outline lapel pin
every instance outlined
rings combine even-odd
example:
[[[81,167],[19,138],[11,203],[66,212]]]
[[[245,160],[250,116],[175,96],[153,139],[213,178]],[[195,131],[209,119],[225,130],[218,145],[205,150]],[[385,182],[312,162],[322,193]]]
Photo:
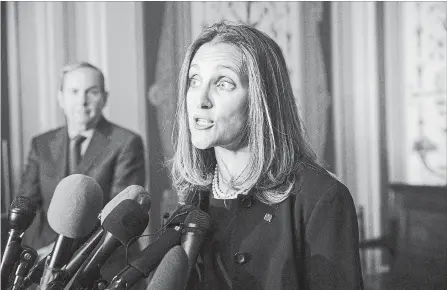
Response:
[[[265,213],[264,219],[265,221],[270,222],[271,222],[272,218],[272,214],[267,213],[266,215]]]

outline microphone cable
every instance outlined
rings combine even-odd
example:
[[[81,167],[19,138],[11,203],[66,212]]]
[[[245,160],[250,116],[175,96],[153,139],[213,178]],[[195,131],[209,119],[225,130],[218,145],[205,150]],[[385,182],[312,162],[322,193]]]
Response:
[[[125,246],[125,252],[126,264],[129,264],[128,250],[130,246],[134,241],[139,239],[143,237],[149,237],[162,233],[174,222],[176,218],[186,215],[186,217],[189,213],[189,210],[188,211],[178,213],[169,219],[167,223],[160,228],[154,232],[150,234],[145,234],[133,237],[129,241]],[[181,226],[183,226],[183,223],[181,223]]]

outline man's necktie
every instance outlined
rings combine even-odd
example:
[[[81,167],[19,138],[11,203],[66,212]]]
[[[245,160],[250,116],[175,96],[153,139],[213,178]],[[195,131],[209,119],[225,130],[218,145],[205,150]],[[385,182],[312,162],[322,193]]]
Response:
[[[75,136],[70,142],[69,159],[68,157],[69,165],[69,170],[68,175],[75,173],[80,160],[81,152],[81,145],[82,143],[86,138],[87,137],[80,135]]]

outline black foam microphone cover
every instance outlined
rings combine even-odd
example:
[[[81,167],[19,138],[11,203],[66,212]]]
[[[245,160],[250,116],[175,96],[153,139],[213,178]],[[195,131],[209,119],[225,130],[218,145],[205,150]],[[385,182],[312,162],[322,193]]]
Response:
[[[181,290],[185,286],[188,270],[188,260],[187,256],[185,252],[181,246],[175,246],[164,257],[155,271],[153,276],[146,290]]]
[[[118,204],[127,199],[134,200],[140,205],[143,211],[148,212],[151,206],[151,198],[149,194],[142,186],[136,185],[130,185],[119,193],[111,200],[107,203],[101,211],[99,218],[102,224],[110,213]],[[101,226],[89,238],[78,250],[73,256],[65,268],[66,274],[71,278],[79,269],[100,241],[105,231]]]
[[[197,209],[195,206],[185,205],[179,208],[172,214],[170,219],[166,222],[166,229],[158,238],[139,253],[138,257],[130,262],[128,266],[127,266],[114,277],[111,283],[110,289],[126,289],[132,286],[140,279],[148,277],[150,273],[154,270],[169,250],[175,246],[180,244],[181,233],[183,224],[188,217],[188,214]]]
[[[105,219],[102,226],[106,233],[103,241],[93,255],[80,270],[81,272],[79,277],[81,284],[87,287],[91,286],[100,276],[100,270],[101,268],[118,247],[128,245],[133,238],[142,234],[146,227],[149,220],[148,213],[134,200],[127,199],[122,201],[115,207]]]
[[[149,219],[148,213],[143,210],[140,205],[134,200],[127,199],[119,203],[105,219],[102,225],[103,228],[117,239],[119,240],[122,245],[127,245],[131,239],[141,234],[147,226]]]
[[[8,217],[10,226],[9,237],[4,252],[1,264],[0,273],[1,271],[1,288],[5,290],[10,278],[10,276],[19,257],[22,249],[21,245],[23,232],[30,226],[36,214],[37,209],[37,205],[31,198],[24,196],[17,196],[11,204]]]
[[[153,242],[142,251],[139,253],[138,258],[130,262],[128,266],[127,266],[114,277],[111,283],[112,287],[109,289],[120,289],[122,288],[127,289],[132,286],[141,279],[149,276],[150,272],[154,270],[169,250],[180,243],[181,233],[181,229],[178,227],[174,228],[168,228],[157,240]]]
[[[126,188],[119,193],[111,200],[105,205],[100,214],[101,224],[104,223],[105,219],[109,214],[118,204],[127,199],[134,200],[141,206],[144,211],[148,212],[151,206],[151,198],[149,194],[142,186],[136,185],[131,185]]]

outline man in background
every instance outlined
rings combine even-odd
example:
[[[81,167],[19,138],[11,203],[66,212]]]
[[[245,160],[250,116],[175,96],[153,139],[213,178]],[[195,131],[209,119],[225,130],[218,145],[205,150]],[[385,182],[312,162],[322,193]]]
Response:
[[[20,188],[18,194],[28,196],[37,202],[40,210],[31,227],[25,232],[24,243],[34,248],[42,255],[51,252],[53,242],[57,239],[57,235],[50,227],[47,220],[47,213],[55,188],[62,179],[71,174],[83,174],[91,177],[97,181],[104,193],[104,204],[129,185],[145,185],[145,171],[143,143],[140,136],[128,130],[111,123],[104,118],[102,111],[107,101],[108,94],[105,88],[104,74],[96,67],[86,62],[81,62],[68,65],[63,67],[57,101],[65,116],[66,125],[33,138],[26,168],[23,174]]]

